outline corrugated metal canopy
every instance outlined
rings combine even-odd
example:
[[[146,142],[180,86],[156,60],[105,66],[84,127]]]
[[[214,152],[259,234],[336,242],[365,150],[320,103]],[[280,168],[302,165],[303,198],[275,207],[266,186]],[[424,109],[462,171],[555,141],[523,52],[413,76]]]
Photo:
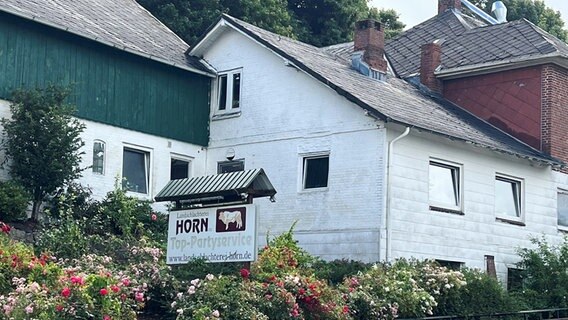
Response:
[[[264,197],[276,195],[276,191],[269,180],[263,169],[252,169],[252,170],[232,172],[228,173],[174,180],[172,180],[156,195],[155,200],[157,202],[186,200],[208,198],[212,197],[239,196],[244,193],[254,197]]]

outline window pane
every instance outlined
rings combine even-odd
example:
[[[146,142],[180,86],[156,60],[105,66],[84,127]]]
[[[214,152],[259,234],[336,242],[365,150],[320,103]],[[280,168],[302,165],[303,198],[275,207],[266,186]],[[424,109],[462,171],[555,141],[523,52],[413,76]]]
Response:
[[[171,173],[170,178],[171,180],[182,179],[188,178],[189,168],[189,163],[190,162],[177,159],[171,159]]]
[[[568,193],[560,192],[558,194],[557,206],[558,218],[558,225],[568,227]]]
[[[224,75],[219,77],[219,93],[220,91],[219,98],[219,110],[224,110],[226,109],[227,91],[227,75]]]
[[[304,163],[304,189],[316,188],[327,187],[328,183],[329,162],[329,158],[327,155],[326,157],[312,158],[305,158]]]
[[[240,160],[238,160],[234,161],[220,162],[218,165],[218,172],[219,174],[239,171],[244,171],[244,161]]]
[[[511,291],[515,291],[522,290],[523,284],[522,270],[513,268],[508,268],[507,279],[507,290]]]
[[[516,217],[520,217],[520,183],[515,181],[506,180],[506,179],[497,178],[495,185],[495,211],[497,215]]]
[[[436,163],[430,163],[429,176],[429,191],[430,201],[434,203],[452,206],[459,206],[459,168]]]
[[[232,108],[239,108],[240,104],[240,80],[241,76],[240,73],[237,73],[233,74],[233,79],[232,86],[233,84],[232,93]]]
[[[147,193],[148,177],[147,178],[146,158],[148,154],[144,152],[137,151],[126,149],[124,149],[123,158],[123,168],[122,177],[127,180],[123,182],[123,186],[126,190],[139,193]]]
[[[94,142],[93,147],[93,159],[92,172],[100,174],[104,174],[104,164],[105,144],[102,142]]]

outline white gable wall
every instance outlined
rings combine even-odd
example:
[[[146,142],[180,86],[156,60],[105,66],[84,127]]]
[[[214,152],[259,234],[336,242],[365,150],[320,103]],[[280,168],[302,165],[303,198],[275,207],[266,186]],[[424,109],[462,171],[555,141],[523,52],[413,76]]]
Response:
[[[211,121],[211,138],[208,150],[208,174],[216,173],[217,162],[226,160],[225,155],[229,147],[235,149],[235,159],[245,158],[245,169],[264,168],[277,191],[276,204],[264,199],[256,200],[260,205],[260,230],[259,242],[264,244],[266,232],[277,234],[288,229],[296,221],[295,235],[304,248],[327,259],[345,257],[359,260],[372,261],[379,259],[379,227],[383,212],[384,129],[378,129],[380,123],[364,115],[363,110],[304,73],[284,64],[284,60],[234,30],[217,39],[213,47],[208,50],[204,58],[220,72],[242,67],[241,113],[238,117]],[[305,154],[330,152],[330,164],[328,188],[317,190],[301,190],[302,158]]]
[[[553,182],[553,173],[550,167],[544,167],[522,160],[466,145],[460,142],[452,142],[447,139],[413,131],[410,135],[396,143],[391,180],[392,184],[392,196],[393,238],[392,243],[393,257],[406,257],[427,258],[463,262],[469,267],[485,268],[484,255],[494,255],[498,274],[501,279],[505,279],[507,267],[513,267],[518,260],[516,249],[520,247],[531,247],[530,238],[544,235],[553,242],[560,241],[563,235],[556,227],[556,191],[557,183]],[[462,165],[463,174],[464,210],[462,215],[429,210],[428,177],[429,162],[431,158],[440,159],[457,163]],[[523,179],[523,190],[526,227],[497,221],[494,211],[495,173],[505,174]],[[389,131],[389,140],[400,133]]]

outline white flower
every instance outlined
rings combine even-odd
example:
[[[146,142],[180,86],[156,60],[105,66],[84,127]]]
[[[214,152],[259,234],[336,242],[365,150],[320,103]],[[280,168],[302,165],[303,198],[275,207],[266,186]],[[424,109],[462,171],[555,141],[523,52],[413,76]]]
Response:
[[[29,305],[25,308],[25,312],[28,314],[34,313],[33,312],[33,307],[31,303],[30,305]]]
[[[181,309],[177,309],[176,312],[180,315],[184,314],[183,313],[183,309],[179,308]]]
[[[190,283],[195,286],[197,286],[200,280],[198,279],[193,279],[195,280],[191,280]]]
[[[171,303],[171,307],[172,309],[176,307],[175,306],[177,305],[177,302],[175,301]]]
[[[220,317],[220,312],[218,310],[214,310],[212,314],[212,316],[216,317],[216,318]]]
[[[178,292],[180,293],[177,293],[177,299],[181,299],[183,297],[183,293],[182,292]]]
[[[190,294],[194,294],[196,291],[195,285],[194,287],[193,285],[189,287],[188,292]]]
[[[216,277],[212,274],[207,274],[206,277],[207,280],[210,281],[214,279]]]

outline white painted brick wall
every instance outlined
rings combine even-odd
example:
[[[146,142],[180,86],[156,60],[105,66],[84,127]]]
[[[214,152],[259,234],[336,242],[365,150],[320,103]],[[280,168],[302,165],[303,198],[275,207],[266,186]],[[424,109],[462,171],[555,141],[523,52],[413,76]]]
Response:
[[[531,164],[527,161],[516,159],[478,148],[413,131],[411,135],[396,143],[392,174],[393,255],[401,257],[431,258],[465,262],[468,267],[485,268],[484,255],[494,255],[498,273],[501,279],[505,279],[507,267],[513,267],[518,260],[516,253],[517,248],[531,246],[529,238],[544,235],[553,242],[560,241],[563,235],[556,227],[556,188],[563,185],[568,187],[566,175],[555,173],[549,168]],[[464,175],[464,215],[430,211],[428,201],[428,167],[430,158],[442,159],[463,165]],[[495,173],[505,174],[524,179],[525,226],[519,226],[497,221],[494,212],[494,193]],[[389,140],[399,133],[390,131]]]
[[[139,147],[149,151],[151,155],[151,184],[149,194],[145,195],[134,193],[128,193],[144,200],[151,200],[163,188],[170,178],[170,162],[172,156],[187,158],[191,163],[190,173],[194,176],[205,175],[206,150],[200,146],[112,126],[90,121],[82,120],[87,125],[81,137],[85,143],[82,167],[92,166],[92,150],[94,140],[103,140],[106,145],[105,174],[101,175],[92,172],[90,168],[85,170],[78,182],[92,189],[94,198],[99,199],[104,197],[108,191],[113,190],[117,178],[121,179],[122,171],[123,146]],[[0,100],[0,117],[9,117],[9,102]],[[160,211],[166,211],[165,203],[155,203],[154,208]],[[0,176],[3,180],[8,178],[7,170],[0,170]]]
[[[236,151],[236,158],[245,158],[245,169],[264,168],[277,191],[277,203],[270,203],[267,199],[256,200],[260,205],[260,228],[259,243],[264,244],[266,232],[274,235],[289,229],[294,222],[298,221],[295,234],[301,245],[309,251],[326,259],[345,258],[375,262],[379,257],[379,228],[382,217],[383,151],[384,129],[377,129],[379,123],[365,116],[362,110],[304,73],[284,65],[284,60],[239,34],[234,33],[222,36],[204,58],[219,71],[242,67],[241,116],[211,122],[211,139],[208,155],[208,174],[216,173],[216,162],[225,160],[226,148],[231,147]],[[325,190],[301,191],[302,153],[330,151],[329,187]]]

